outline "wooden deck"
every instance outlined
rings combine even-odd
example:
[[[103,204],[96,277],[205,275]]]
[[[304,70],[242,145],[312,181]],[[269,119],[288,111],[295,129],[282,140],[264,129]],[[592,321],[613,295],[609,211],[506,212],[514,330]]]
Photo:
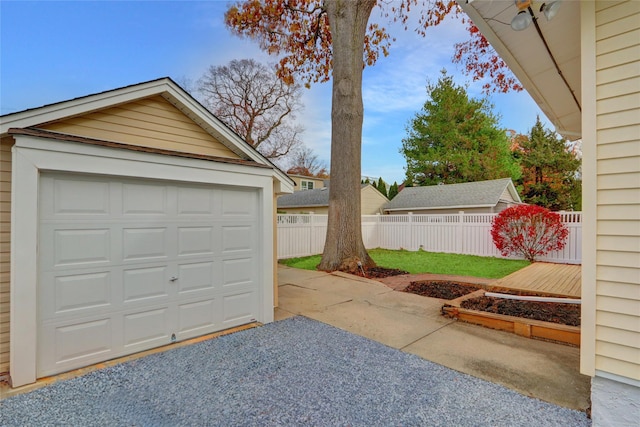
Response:
[[[552,263],[536,262],[497,281],[492,283],[490,287],[498,290],[501,288],[551,296],[555,296],[575,298],[581,298],[581,265],[556,264]]]

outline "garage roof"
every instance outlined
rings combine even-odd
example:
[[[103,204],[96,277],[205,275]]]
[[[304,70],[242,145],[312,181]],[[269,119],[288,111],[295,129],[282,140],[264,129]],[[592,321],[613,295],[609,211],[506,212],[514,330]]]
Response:
[[[86,114],[106,108],[130,102],[135,100],[159,95],[177,108],[218,141],[236,154],[242,159],[271,167],[280,183],[285,185],[287,193],[293,191],[294,181],[227,126],[172,80],[168,77],[162,78],[64,101],[0,116],[0,137],[8,134],[9,129],[31,128],[59,120]]]

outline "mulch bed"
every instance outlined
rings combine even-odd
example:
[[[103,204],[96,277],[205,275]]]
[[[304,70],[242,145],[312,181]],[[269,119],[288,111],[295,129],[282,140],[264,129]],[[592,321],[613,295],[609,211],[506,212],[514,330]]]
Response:
[[[460,304],[462,308],[493,313],[519,317],[573,326],[580,326],[580,316],[581,310],[578,304],[555,303],[547,302],[521,301],[482,296],[464,301]]]
[[[408,272],[401,270],[397,269],[393,269],[381,267],[372,267],[366,269],[364,277],[361,271],[359,271],[356,275],[362,277],[373,278],[371,279],[382,278],[400,275],[409,274]]]
[[[446,281],[415,281],[410,283],[410,285],[403,290],[407,292],[429,297],[448,300],[452,300],[468,294],[480,289],[480,287],[473,285],[456,282]]]

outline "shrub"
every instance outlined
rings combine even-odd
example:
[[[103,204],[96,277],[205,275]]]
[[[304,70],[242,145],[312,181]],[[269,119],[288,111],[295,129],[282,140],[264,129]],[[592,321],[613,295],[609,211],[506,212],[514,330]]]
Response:
[[[504,256],[512,255],[520,255],[532,262],[538,257],[555,250],[560,250],[565,246],[565,242],[569,232],[567,228],[561,221],[560,215],[552,212],[545,208],[534,205],[519,205],[504,210],[495,217],[492,224],[491,233],[494,243]]]

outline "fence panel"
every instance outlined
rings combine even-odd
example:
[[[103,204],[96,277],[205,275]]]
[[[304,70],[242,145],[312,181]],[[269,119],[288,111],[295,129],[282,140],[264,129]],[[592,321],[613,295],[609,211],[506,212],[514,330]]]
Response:
[[[366,215],[362,217],[362,231],[363,241],[367,249],[375,248],[417,250],[496,257],[503,257],[493,243],[490,233],[491,225],[495,214],[468,214],[460,213],[441,215]],[[277,216],[278,258],[298,257],[318,254],[323,251],[327,227],[327,215],[303,214],[285,214]],[[569,233],[564,250],[552,252],[539,260],[560,263],[581,264],[582,225],[582,216],[580,212],[561,213],[562,220],[569,229]]]

